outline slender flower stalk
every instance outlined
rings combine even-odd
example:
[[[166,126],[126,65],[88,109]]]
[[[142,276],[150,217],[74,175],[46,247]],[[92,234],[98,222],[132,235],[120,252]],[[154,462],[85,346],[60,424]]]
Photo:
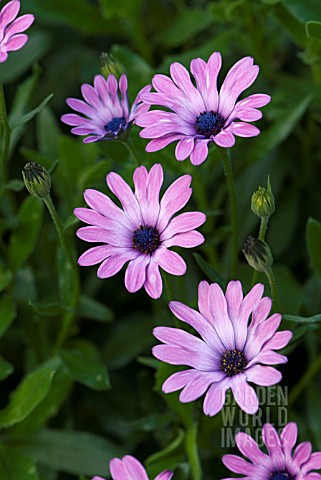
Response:
[[[11,133],[8,121],[7,114],[6,105],[3,87],[2,83],[0,81],[0,120],[2,128],[2,132],[3,136],[2,141],[0,153],[0,192],[4,188],[7,181],[7,162],[10,143],[10,139]]]
[[[78,303],[79,291],[79,278],[71,250],[64,236],[62,223],[57,212],[50,196],[51,182],[51,178],[49,172],[41,165],[31,161],[30,163],[26,164],[22,173],[25,185],[31,195],[43,200],[49,212],[55,226],[61,246],[63,250],[67,263],[67,269],[71,272],[73,280],[73,289],[69,305],[73,311],[67,312],[62,319],[62,322],[60,330],[53,349],[56,350],[62,346],[69,332],[74,316],[74,310]]]
[[[229,195],[230,203],[230,208],[232,231],[232,244],[231,267],[231,274],[232,278],[235,278],[237,274],[238,256],[238,213],[236,193],[234,178],[230,156],[228,151],[220,148],[217,149],[221,158],[225,174],[227,187]]]
[[[310,442],[305,441],[296,446],[294,453],[292,451],[297,441],[298,429],[296,422],[290,422],[285,426],[279,435],[275,429],[271,424],[267,423],[263,425],[262,436],[263,441],[267,449],[267,454],[262,452],[258,445],[249,434],[239,432],[235,437],[237,446],[240,451],[248,460],[236,455],[231,454],[227,454],[222,457],[223,464],[233,472],[243,475],[240,479],[255,480],[317,480],[321,478],[320,474],[314,471],[321,469],[321,451],[312,453],[312,446]]]

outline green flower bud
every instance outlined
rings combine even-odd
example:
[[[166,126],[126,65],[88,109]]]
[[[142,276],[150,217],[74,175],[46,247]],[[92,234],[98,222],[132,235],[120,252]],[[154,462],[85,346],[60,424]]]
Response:
[[[101,66],[100,71],[101,69],[101,74],[106,78],[111,74],[112,74],[118,79],[124,72],[124,68],[120,62],[111,54],[106,54],[108,53],[102,52],[100,58]]]
[[[269,217],[273,214],[275,210],[275,206],[274,197],[272,192],[270,182],[268,178],[267,188],[259,187],[258,190],[253,193],[251,200],[251,208],[254,213],[261,218],[265,217]]]
[[[26,187],[31,195],[35,196],[39,198],[44,198],[48,196],[50,192],[51,184],[51,178],[49,172],[41,165],[34,162],[28,162],[25,166],[22,172],[23,179]]]
[[[269,247],[266,242],[262,241],[251,236],[249,236],[243,246],[242,250],[246,258],[249,265],[254,269],[260,272],[265,272],[271,267],[273,263],[273,259],[271,251]]]

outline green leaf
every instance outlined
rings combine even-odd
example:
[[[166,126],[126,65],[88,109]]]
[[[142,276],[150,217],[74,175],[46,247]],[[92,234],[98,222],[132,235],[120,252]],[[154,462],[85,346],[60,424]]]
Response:
[[[0,337],[5,333],[15,318],[16,316],[16,306],[11,296],[3,296],[0,301]]]
[[[25,46],[21,50],[10,53],[8,60],[4,63],[0,64],[0,77],[3,83],[12,82],[26,71],[39,60],[43,57],[49,48],[51,43],[51,36],[47,31],[41,30],[43,31],[38,30],[37,32],[28,33],[29,39]],[[29,12],[33,12],[31,8]]]
[[[162,450],[151,455],[146,459],[145,463],[149,476],[153,478],[157,475],[162,471],[169,469],[174,470],[177,466],[184,458],[182,445],[185,437],[184,431],[180,429],[178,432],[177,436],[167,447]]]
[[[86,475],[90,476],[99,475],[106,477],[108,468],[108,462],[115,457],[121,457],[125,452],[112,442],[97,435],[78,431],[72,431],[44,430],[36,434],[30,436],[22,446],[24,453],[29,455],[38,462],[54,469],[75,475]]]
[[[321,22],[317,21],[308,21],[305,26],[306,30],[306,33],[309,38],[316,38],[320,40],[321,40]]]
[[[303,317],[298,315],[284,314],[283,313],[282,317],[285,321],[286,320],[293,322],[303,324],[310,324],[317,323],[321,322],[321,314],[315,315],[308,317]]]
[[[22,455],[16,450],[18,449],[13,449],[12,446],[4,446],[0,445],[0,480],[39,480],[37,471],[36,466],[33,460]]]
[[[46,365],[50,365],[57,369],[52,379],[50,390],[44,398],[23,421],[10,428],[10,434],[14,436],[27,435],[37,430],[44,425],[47,421],[56,416],[63,403],[65,402],[74,384],[70,377],[66,373],[61,361],[60,358],[55,357],[46,362]]]
[[[110,388],[108,373],[105,366],[97,357],[80,350],[61,350],[60,353],[62,360],[68,373],[72,379],[86,386],[95,390],[105,390]]]
[[[24,377],[20,384],[12,394],[11,394],[9,402],[5,409],[0,411],[0,429],[9,427],[24,420],[48,394],[55,371],[50,367],[41,367]]]
[[[105,323],[109,323],[114,320],[114,315],[110,308],[106,306],[100,302],[83,294],[80,297],[78,305],[78,312],[80,315],[89,319]]]
[[[167,47],[176,47],[184,44],[195,37],[195,36],[208,28],[214,23],[214,19],[210,11],[206,9],[185,8],[175,21],[171,22],[168,27],[161,30],[159,34],[156,35],[154,42],[159,43]]]
[[[69,312],[73,311],[71,307],[65,306],[59,303],[51,302],[53,303],[45,303],[35,302],[29,301],[29,306],[38,314],[42,316],[50,317],[52,316],[61,315],[62,313]]]
[[[22,179],[13,179],[9,181],[8,181],[6,185],[6,189],[12,191],[19,191],[23,190],[24,187],[25,189],[25,185]]]
[[[58,143],[61,132],[56,118],[50,107],[46,106],[38,115],[36,121],[36,130],[38,147],[39,153],[47,159],[56,160],[58,156]],[[39,161],[37,162],[42,164],[49,169],[51,165],[46,162]],[[50,135],[47,133],[50,132]]]
[[[307,223],[306,230],[306,240],[308,252],[311,264],[317,271],[321,276],[321,223],[316,220],[312,218],[309,218]]]
[[[21,117],[15,124],[11,125],[10,126],[12,130],[23,125],[28,122],[33,118],[39,113],[40,113],[47,104],[50,101],[54,94],[50,94],[40,103],[38,107],[34,108],[33,110],[26,114]]]
[[[319,0],[305,0],[304,2],[301,0],[282,0],[282,2],[287,9],[301,22],[305,22],[311,20],[321,20],[321,13],[320,4]]]
[[[141,312],[140,314],[134,314],[124,319],[120,319],[114,324],[112,329],[104,346],[103,356],[109,368],[120,368],[128,364],[133,360],[152,343],[153,339],[151,333],[151,321],[150,316]]]
[[[201,270],[208,278],[211,282],[215,282],[219,284],[222,288],[225,288],[227,283],[211,265],[199,254],[197,253],[193,253],[194,257],[197,263],[197,264]]]
[[[13,366],[8,362],[1,357],[0,358],[0,381],[1,381],[8,377],[14,370]]]
[[[152,414],[142,418],[135,420],[121,422],[121,426],[129,427],[136,431],[153,432],[164,428],[169,426],[169,425],[173,420],[173,416],[169,413],[160,413],[158,414]]]
[[[6,269],[3,263],[0,260],[0,292],[1,292],[6,289],[6,288],[10,283],[12,279],[12,273],[11,271]]]
[[[19,224],[17,228],[13,233],[10,239],[9,246],[9,262],[12,269],[16,270],[26,262],[34,250],[42,222],[43,210],[43,202],[36,197],[28,196],[24,201],[21,206],[18,213],[18,218]]]

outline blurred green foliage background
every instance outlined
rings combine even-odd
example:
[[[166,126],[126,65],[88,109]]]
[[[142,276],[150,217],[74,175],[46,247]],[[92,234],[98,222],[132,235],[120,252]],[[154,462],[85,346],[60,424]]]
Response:
[[[121,142],[84,145],[58,118],[69,110],[64,100],[71,96],[80,98],[80,85],[99,73],[101,52],[110,52],[122,65],[129,79],[129,91],[132,101],[140,88],[149,83],[156,72],[169,73],[169,65],[176,60],[187,66],[194,57],[208,58],[214,50],[223,54],[223,76],[236,60],[249,54],[261,68],[257,82],[246,93],[268,93],[273,97],[258,125],[262,132],[258,138],[239,139],[231,152],[237,187],[240,226],[239,241],[240,251],[238,277],[248,291],[253,273],[240,252],[247,235],[258,236],[259,220],[250,210],[251,194],[270,177],[277,208],[270,221],[267,240],[272,250],[280,293],[280,312],[289,315],[281,325],[294,331],[294,339],[286,350],[290,363],[282,367],[284,387],[288,387],[288,420],[298,421],[301,440],[312,440],[315,449],[321,449],[321,358],[320,354],[321,268],[321,129],[321,8],[319,0],[226,0],[209,2],[198,0],[117,0],[22,0],[22,13],[34,13],[36,20],[30,31],[29,41],[21,51],[11,53],[7,62],[0,65],[0,79],[4,85],[11,131],[9,170],[10,180],[1,200],[0,305],[0,441],[0,480],[83,480],[95,475],[107,477],[110,457],[132,454],[144,461],[151,478],[165,468],[175,469],[175,479],[213,479],[229,476],[220,458],[229,451],[221,442],[222,415],[210,419],[203,415],[200,401],[185,405],[178,403],[178,394],[162,395],[160,385],[174,369],[151,358],[152,328],[156,325],[172,325],[173,319],[168,310],[166,290],[159,301],[153,301],[142,291],[131,295],[125,290],[122,272],[109,280],[98,280],[95,267],[80,270],[80,296],[77,280],[61,250],[54,226],[40,199],[28,196],[20,175],[25,162],[36,161],[52,171],[52,198],[64,223],[64,232],[76,258],[87,247],[74,236],[78,224],[72,209],[85,204],[82,195],[85,188],[96,188],[108,194],[104,176],[111,171],[118,171],[130,184],[135,164]],[[144,165],[163,163],[166,185],[185,172],[193,174],[193,196],[189,208],[203,210],[209,219],[201,229],[207,240],[197,251],[182,254],[188,263],[188,274],[181,278],[168,277],[175,298],[195,308],[198,281],[206,279],[224,284],[229,280],[230,233],[228,200],[222,167],[214,148],[201,167],[175,161],[173,145],[152,155],[144,152],[146,141],[139,137],[139,128],[134,126],[131,135]],[[66,339],[58,336],[65,318],[71,326]],[[269,421],[278,422],[276,406],[271,408]],[[262,273],[258,280],[267,283]]]

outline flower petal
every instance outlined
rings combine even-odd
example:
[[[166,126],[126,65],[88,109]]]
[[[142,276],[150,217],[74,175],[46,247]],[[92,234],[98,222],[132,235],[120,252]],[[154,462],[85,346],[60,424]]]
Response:
[[[186,264],[182,257],[178,254],[164,247],[159,247],[154,253],[153,258],[159,265],[162,269],[171,274],[176,275],[182,275],[186,273]]]
[[[279,371],[272,367],[259,365],[255,365],[246,369],[244,373],[245,373],[247,381],[254,383],[261,386],[270,386],[275,384],[281,381],[283,375]]]
[[[183,233],[188,232],[195,229],[204,223],[206,219],[206,215],[201,212],[188,212],[181,214],[172,219],[161,235],[161,239],[162,241],[170,238],[175,235],[179,233]]]
[[[246,376],[242,373],[238,373],[230,378],[230,385],[236,402],[242,410],[249,414],[253,414],[258,411],[259,405],[259,401],[256,393],[254,389],[248,384],[246,380]]]
[[[172,183],[165,192],[162,199],[160,203],[160,207],[159,218],[156,227],[160,233],[165,229],[169,222],[172,216],[178,211],[185,206],[189,199],[192,193],[192,188],[191,190],[190,185],[192,178],[190,175],[184,175]]]
[[[118,273],[127,261],[132,260],[140,254],[134,250],[126,250],[120,249],[120,253],[115,254],[103,261],[98,270],[97,273],[98,278],[108,278]]]
[[[203,163],[206,159],[208,155],[208,143],[212,140],[205,140],[201,139],[203,140],[196,140],[194,148],[190,156],[191,162],[193,165],[197,166]]]
[[[185,137],[178,142],[175,151],[175,156],[178,161],[182,161],[186,159],[186,158],[190,156],[194,148],[194,138],[192,137]]]
[[[146,275],[146,268],[150,261],[150,255],[143,254],[130,261],[126,270],[125,277],[125,285],[127,289],[130,293],[134,293],[140,289],[143,285],[145,281]]]
[[[158,264],[154,261],[153,256],[147,268],[146,273],[146,279],[144,285],[144,287],[149,296],[155,299],[160,298],[162,291],[162,278],[160,273]]]
[[[175,235],[169,239],[162,242],[163,246],[168,248],[172,246],[177,246],[187,248],[193,248],[200,245],[201,244],[205,241],[205,239],[203,235],[197,231],[189,231],[191,232],[187,232]]]
[[[127,216],[130,222],[134,228],[138,228],[142,223],[142,217],[140,208],[138,203],[131,189],[127,183],[123,180],[121,176],[116,173],[112,172],[107,175],[107,183],[110,189],[116,196],[120,201]]]
[[[225,402],[225,397],[226,391],[230,388],[230,384],[229,379],[225,378],[218,382],[212,384],[206,394],[205,399],[203,405],[203,410],[205,415],[214,416],[222,409]]]

